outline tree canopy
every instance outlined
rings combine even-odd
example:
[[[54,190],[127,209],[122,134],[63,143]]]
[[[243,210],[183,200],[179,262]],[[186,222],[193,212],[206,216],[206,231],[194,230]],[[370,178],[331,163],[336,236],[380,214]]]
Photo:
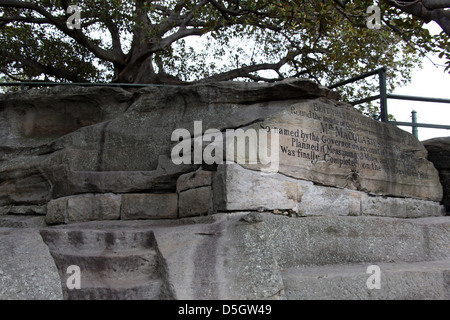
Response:
[[[301,77],[313,79],[325,85],[383,66],[389,67],[390,86],[395,86],[409,80],[410,72],[428,52],[439,53],[450,61],[449,37],[450,31],[450,1],[438,0],[381,0],[377,3],[381,9],[381,29],[372,29],[367,27],[368,7],[374,4],[373,0],[289,0],[285,1],[263,0],[85,0],[76,2],[40,0],[32,1],[0,0],[0,74],[11,80],[41,80],[81,82],[160,83],[175,84],[240,79],[250,81],[275,81],[290,77]],[[77,5],[80,10],[81,21],[79,30],[66,24],[72,13],[67,11],[68,5]],[[435,20],[444,29],[441,34],[432,36],[423,24]],[[368,89],[369,83],[362,85],[362,91]]]

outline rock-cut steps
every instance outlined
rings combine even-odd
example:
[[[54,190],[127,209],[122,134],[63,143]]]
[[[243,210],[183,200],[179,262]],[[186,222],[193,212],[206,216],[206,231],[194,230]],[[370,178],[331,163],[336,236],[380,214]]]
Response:
[[[118,228],[114,229],[79,228],[73,227],[41,229],[41,235],[48,246],[57,266],[60,275],[64,298],[71,300],[148,300],[171,299],[173,295],[166,278],[164,263],[159,255],[152,230],[142,230]],[[80,282],[80,289],[74,288],[70,284],[75,275],[74,271],[68,270],[68,266],[79,266]]]
[[[320,299],[335,300],[450,300],[450,217],[433,217],[410,219],[397,219],[378,217],[359,217],[345,218],[341,217],[337,219],[319,218],[321,223],[303,220],[305,227],[296,227],[298,239],[304,238],[305,245],[298,256],[297,263],[286,264],[281,272],[286,298],[293,300],[316,300]],[[378,286],[373,286],[376,277],[378,280]]]
[[[295,300],[387,300],[450,300],[450,259],[441,261],[400,262],[386,263],[375,263],[379,267],[380,281],[378,287],[367,287],[367,282],[373,283],[369,278],[374,271],[367,272],[369,264],[364,263],[341,265],[312,266],[306,267],[290,268],[282,271],[286,299]]]

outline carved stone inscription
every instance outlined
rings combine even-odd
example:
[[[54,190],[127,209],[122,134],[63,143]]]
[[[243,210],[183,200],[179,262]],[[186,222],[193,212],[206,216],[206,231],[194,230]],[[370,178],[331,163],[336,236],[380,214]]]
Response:
[[[436,170],[426,158],[426,150],[414,136],[392,125],[379,122],[364,116],[352,108],[341,104],[337,105],[319,100],[315,100],[293,105],[277,115],[265,120],[261,125],[267,132],[280,134],[280,165],[279,172],[289,176],[309,180],[326,185],[354,189],[379,194],[407,197],[413,197],[436,201],[441,201],[442,191]]]

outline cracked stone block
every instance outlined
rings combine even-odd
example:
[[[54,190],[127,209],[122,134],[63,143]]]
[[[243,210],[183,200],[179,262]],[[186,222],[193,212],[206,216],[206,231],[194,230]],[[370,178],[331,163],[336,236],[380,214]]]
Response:
[[[200,216],[208,215],[213,213],[212,202],[212,188],[207,186],[187,190],[179,193],[179,197],[178,201],[179,205],[179,217],[181,218],[185,217]]]
[[[178,205],[177,193],[171,193],[169,194],[126,194],[122,195],[121,220],[143,219],[168,219],[177,218]]]
[[[177,181],[177,192],[179,193],[186,190],[201,187],[207,186],[211,186],[212,182],[212,178],[215,172],[202,170],[196,170],[198,171],[188,173],[180,176]]]
[[[47,208],[46,223],[52,224],[97,220],[116,220],[120,218],[121,196],[119,195],[113,194],[87,194],[64,197],[49,201]]]

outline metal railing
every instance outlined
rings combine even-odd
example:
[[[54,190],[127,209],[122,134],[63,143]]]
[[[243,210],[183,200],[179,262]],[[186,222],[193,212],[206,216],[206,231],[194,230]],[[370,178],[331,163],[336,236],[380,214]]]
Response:
[[[450,99],[446,99],[429,97],[424,97],[404,95],[400,95],[387,93],[386,68],[382,67],[373,71],[365,73],[359,76],[348,79],[329,86],[330,89],[334,89],[366,78],[371,76],[378,75],[379,77],[379,86],[380,94],[351,102],[349,103],[353,106],[380,99],[380,121],[400,126],[412,126],[412,132],[416,137],[418,136],[417,129],[419,127],[441,129],[445,129],[450,130],[450,125],[433,124],[421,123],[417,123],[417,113],[413,110],[412,122],[407,122],[389,121],[388,116],[387,100],[390,99],[404,100],[424,102],[442,103],[446,103],[450,104]]]

